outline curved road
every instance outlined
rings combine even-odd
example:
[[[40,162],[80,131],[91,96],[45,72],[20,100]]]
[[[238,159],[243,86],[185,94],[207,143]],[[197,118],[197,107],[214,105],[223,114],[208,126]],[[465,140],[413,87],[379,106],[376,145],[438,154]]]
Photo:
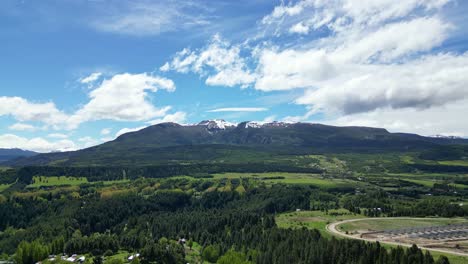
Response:
[[[336,235],[352,239],[356,239],[371,242],[375,242],[379,240],[374,239],[364,238],[354,236],[338,231],[337,227],[342,224],[346,223],[366,220],[373,219],[377,220],[380,219],[391,219],[414,220],[421,220],[421,218],[413,218],[393,217],[381,217],[377,218],[366,218],[352,219],[331,223],[326,226],[326,230],[331,233]],[[417,246],[420,248],[426,250],[433,251],[450,254],[468,257],[468,253],[464,253],[456,252],[448,250],[440,249],[427,248],[422,246]],[[399,246],[410,247],[413,245],[411,244],[401,243],[397,242],[379,241],[380,243]]]

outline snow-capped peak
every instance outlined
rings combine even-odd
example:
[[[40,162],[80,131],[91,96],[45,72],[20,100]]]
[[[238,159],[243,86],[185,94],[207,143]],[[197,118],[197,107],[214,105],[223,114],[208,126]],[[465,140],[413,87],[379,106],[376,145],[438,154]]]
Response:
[[[249,121],[251,122],[246,122],[245,124],[245,128],[261,128],[262,126],[262,124],[257,122]]]
[[[276,121],[270,122],[250,121],[245,123],[245,128],[253,128],[272,127],[286,127],[289,125],[294,124],[292,123],[280,122]]]
[[[224,130],[225,129],[228,127],[234,127],[238,125],[221,119],[216,119],[214,120],[205,120],[197,124],[200,126],[207,126],[207,127],[209,130],[216,129]]]

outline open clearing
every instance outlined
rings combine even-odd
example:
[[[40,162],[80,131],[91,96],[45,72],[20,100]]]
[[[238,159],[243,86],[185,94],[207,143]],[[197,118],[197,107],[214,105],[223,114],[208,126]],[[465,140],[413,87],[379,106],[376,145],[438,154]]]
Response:
[[[11,186],[11,184],[0,184],[0,193],[3,192],[3,191]]]
[[[101,183],[104,185],[110,185],[131,182],[127,179],[107,181],[92,182],[88,182],[87,178],[83,177],[58,176],[36,176],[32,178],[34,183],[27,186],[29,188],[47,187],[60,186],[76,186],[87,183],[92,184],[97,184]]]
[[[253,179],[267,183],[279,183],[290,184],[313,185],[325,189],[337,187],[341,187],[358,186],[364,184],[350,179],[339,178],[323,177],[319,174],[305,173],[296,173],[274,172],[271,173],[227,173],[213,174],[215,179],[220,179],[224,178],[231,179],[237,178],[239,179],[244,178],[248,178]]]
[[[84,177],[76,178],[78,177],[60,176],[37,176],[33,177],[33,184],[28,185],[29,188],[34,188],[38,187],[51,186],[72,185],[79,185],[88,182],[86,178]]]
[[[330,233],[326,232],[326,227],[329,223],[342,221],[349,219],[356,219],[364,217],[363,215],[357,215],[352,213],[345,209],[339,209],[335,210],[329,210],[328,212],[320,211],[301,211],[297,212],[285,213],[278,215],[275,220],[279,228],[302,228],[304,227],[312,229],[314,228],[319,230],[324,236],[330,236]]]

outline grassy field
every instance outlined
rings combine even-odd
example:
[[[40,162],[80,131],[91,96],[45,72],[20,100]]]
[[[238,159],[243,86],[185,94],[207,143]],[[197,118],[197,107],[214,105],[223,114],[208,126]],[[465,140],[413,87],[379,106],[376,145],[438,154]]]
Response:
[[[390,173],[385,175],[388,178],[398,179],[411,182],[422,185],[426,187],[433,187],[434,183],[448,183],[458,188],[467,188],[467,185],[459,184],[455,184],[451,183],[454,179],[462,177],[468,177],[468,175],[464,174],[459,174],[437,173],[402,173],[400,174]],[[373,175],[374,178],[379,176]]]
[[[0,193],[3,192],[3,191],[11,186],[11,184],[0,184]]]
[[[468,160],[451,160],[449,161],[440,161],[437,163],[443,165],[458,166],[468,166]]]
[[[47,176],[49,177],[41,176],[36,176],[34,177],[33,178],[33,183],[27,186],[29,188],[34,188],[46,186],[51,186],[72,185],[79,185],[88,182],[86,178],[84,177],[79,178],[75,177],[61,176]]]
[[[305,227],[311,229],[317,229],[325,236],[331,236],[331,234],[326,231],[326,227],[329,223],[351,219],[362,218],[366,216],[361,215],[357,215],[352,213],[345,209],[340,209],[336,210],[329,210],[328,213],[321,211],[305,211],[286,213],[278,215],[275,220],[279,228],[301,228]]]
[[[463,223],[468,223],[468,220],[461,218],[437,218],[415,219],[375,219],[369,218],[371,219],[341,224],[338,228],[342,231],[346,231],[351,232],[358,230],[375,231],[380,231],[388,229],[397,229],[415,227],[419,227],[440,226],[452,224]]]
[[[130,254],[128,251],[123,250],[119,250],[117,253],[117,254],[105,257],[104,256],[104,261],[110,261],[115,259],[118,260],[122,260],[123,262],[127,262],[127,259]]]
[[[121,180],[106,181],[102,181],[103,185],[112,185],[116,184],[127,183],[131,181],[128,179],[123,179]],[[90,182],[93,183],[97,183],[95,182]]]
[[[188,263],[203,263],[203,264],[208,263],[210,262],[203,261],[201,257],[202,247],[201,245],[195,242],[193,242],[193,245],[191,250],[187,245],[184,246],[186,255],[185,259],[187,262]]]
[[[349,179],[337,178],[324,178],[318,174],[296,173],[270,172],[272,173],[227,173],[213,174],[214,179],[221,179],[225,178],[230,179],[238,179],[247,178],[254,179],[268,183],[300,184],[305,185],[313,185],[324,189],[336,187],[347,186],[358,186],[363,184],[363,183],[355,181]]]
[[[403,179],[406,178],[427,178],[437,180],[437,179],[450,178],[454,176],[448,173],[387,173],[387,175],[392,176],[399,177]]]
[[[127,179],[108,181],[93,182],[89,182],[85,177],[81,177],[57,176],[34,176],[33,179],[33,184],[28,185],[27,188],[32,188],[56,186],[61,186],[68,185],[75,186],[87,183],[95,184],[100,183],[107,186],[116,184],[127,183],[131,181]]]

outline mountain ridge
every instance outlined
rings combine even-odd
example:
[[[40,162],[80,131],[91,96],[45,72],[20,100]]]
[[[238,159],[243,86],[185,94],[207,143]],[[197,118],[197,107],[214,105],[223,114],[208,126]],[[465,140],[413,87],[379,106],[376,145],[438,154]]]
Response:
[[[33,151],[20,149],[18,148],[0,148],[0,162],[3,162],[21,157],[29,157],[39,154]]]
[[[468,140],[452,138],[435,138],[406,133],[391,133],[383,128],[379,128],[352,126],[343,127],[309,123],[296,123],[274,122],[260,124],[247,121],[236,124],[226,122],[222,120],[212,121],[206,120],[197,124],[187,125],[182,125],[175,123],[161,123],[121,135],[114,140],[90,148],[69,152],[41,154],[30,158],[21,158],[6,163],[13,166],[40,165],[95,166],[102,165],[123,164],[146,165],[155,163],[159,164],[221,160],[228,160],[233,156],[250,156],[257,157],[277,155],[302,155],[314,153],[363,152],[387,152],[422,151],[448,145],[468,145]]]

